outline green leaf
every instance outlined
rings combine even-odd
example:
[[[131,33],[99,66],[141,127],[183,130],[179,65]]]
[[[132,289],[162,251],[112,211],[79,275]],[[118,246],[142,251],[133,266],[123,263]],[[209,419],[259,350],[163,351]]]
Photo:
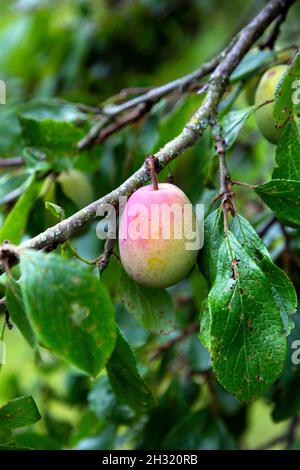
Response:
[[[139,413],[142,413],[154,406],[155,402],[151,391],[148,386],[141,377],[137,369],[136,361],[129,345],[120,331],[118,331],[117,339],[115,349],[106,366],[109,378],[112,388],[118,399],[128,405],[135,411]]]
[[[93,411],[100,421],[105,421],[117,424],[129,424],[134,416],[134,412],[125,404],[119,401],[113,391],[107,375],[101,375],[95,382],[88,396],[89,408]]]
[[[294,120],[291,120],[283,130],[276,148],[276,159],[277,167],[274,169],[272,177],[274,179],[287,179],[300,181],[300,136],[299,129],[297,125]]]
[[[283,220],[288,224],[296,225],[300,225],[300,181],[280,179],[275,179],[255,188],[256,192],[273,211],[277,217]]]
[[[20,262],[22,276],[21,281],[21,287],[26,311],[37,337],[41,340],[43,344],[64,360],[73,364],[82,370],[92,375],[96,375],[104,366],[114,347],[115,336],[114,310],[109,295],[101,282],[88,270],[75,262],[69,261],[56,254],[48,254],[32,251],[27,251],[21,255]]]
[[[274,52],[270,50],[265,50],[267,49],[261,50],[258,49],[254,51],[251,51],[244,57],[240,63],[236,68],[232,74],[230,80],[232,84],[236,82],[244,79],[250,76],[254,72],[266,66],[266,63],[271,62],[274,57]]]
[[[238,241],[231,232],[228,232],[219,250],[218,268],[215,282],[209,294],[208,303],[211,315],[210,334],[210,350],[213,360],[213,367],[221,384],[241,401],[251,401],[262,395],[268,385],[272,384],[280,373],[285,359],[286,343],[283,332],[281,316],[273,295],[272,286],[268,278],[248,252]]]
[[[41,419],[38,409],[32,397],[30,396],[25,396],[10,401],[6,404],[0,408],[0,428],[5,429],[15,429],[23,427],[29,425],[33,424]]]
[[[41,182],[36,180],[35,174],[32,174],[30,178],[28,179],[27,186],[23,194],[19,198],[17,202],[6,218],[3,225],[0,230],[0,243],[3,243],[4,240],[9,240],[11,243],[16,244],[20,243],[26,227],[28,216],[34,202],[38,196],[41,186]]]
[[[200,265],[205,276],[209,284],[212,285],[214,280],[216,276],[218,253],[218,251],[223,241],[224,237],[224,230],[223,213],[222,209],[217,209],[210,214],[205,218],[204,225],[204,238],[205,242],[201,254]]]
[[[175,310],[170,296],[166,290],[146,287],[136,283],[122,270],[120,284],[121,298],[124,303],[126,308],[136,319],[143,327],[156,334],[164,335],[170,333],[175,327]]]
[[[277,87],[275,94],[275,101],[273,114],[276,121],[276,126],[281,127],[289,118],[293,112],[293,95],[297,87],[296,82],[299,78],[300,74],[300,53],[298,52],[291,63],[281,79]]]
[[[20,284],[14,280],[10,280],[7,286],[6,295],[6,305],[11,319],[13,323],[17,325],[18,328],[28,343],[32,348],[35,348],[37,342],[36,337],[33,331],[30,323],[26,314],[20,286]]]
[[[236,140],[242,128],[245,124],[248,118],[253,114],[256,109],[255,105],[241,110],[237,110],[231,111],[225,115],[221,122],[221,126],[223,130],[223,137],[225,140],[226,146],[227,148],[231,147]]]
[[[293,285],[284,272],[274,264],[266,247],[249,222],[243,217],[236,214],[230,226],[231,231],[239,242],[247,252],[249,256],[253,258],[259,267],[268,279],[271,284],[273,297],[276,303],[282,319],[285,334],[289,334],[290,330],[293,328],[294,324],[290,317],[295,311],[297,307],[297,297]]]
[[[22,131],[22,135],[26,145],[32,147],[43,149],[49,149],[55,151],[62,151],[69,153],[76,151],[76,144],[84,136],[84,131],[76,126],[71,122],[67,121],[60,121],[48,118],[40,120],[29,118],[21,115],[19,118]]]
[[[190,412],[181,418],[181,419],[170,431],[166,437],[163,445],[163,449],[178,450],[224,450],[235,449],[235,445],[233,440],[227,432],[223,424],[214,417],[208,409],[204,409],[196,412]]]
[[[45,208],[49,210],[52,214],[53,215],[60,221],[64,220],[65,216],[65,212],[64,212],[63,208],[62,208],[56,204],[52,203],[53,202],[46,201],[45,204]]]

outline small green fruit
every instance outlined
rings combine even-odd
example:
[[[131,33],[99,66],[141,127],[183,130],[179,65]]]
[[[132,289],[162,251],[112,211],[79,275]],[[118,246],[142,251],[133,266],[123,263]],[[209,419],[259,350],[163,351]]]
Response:
[[[275,95],[276,88],[279,82],[287,68],[287,65],[279,65],[271,68],[265,72],[260,81],[257,88],[255,98],[255,104],[258,105],[268,100],[273,100]],[[273,116],[274,106],[274,102],[261,107],[256,111],[255,115],[258,126],[263,136],[273,144],[277,144],[283,128],[276,128],[276,123]]]
[[[82,172],[75,169],[68,171],[62,172],[57,179],[60,184],[65,195],[70,199],[80,208],[84,207],[92,202],[94,198],[93,190],[90,182],[86,174]]]

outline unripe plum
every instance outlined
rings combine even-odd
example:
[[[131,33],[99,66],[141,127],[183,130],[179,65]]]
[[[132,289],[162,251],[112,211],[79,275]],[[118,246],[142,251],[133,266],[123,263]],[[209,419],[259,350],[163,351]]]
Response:
[[[279,65],[271,68],[265,72],[260,81],[257,88],[255,98],[255,104],[258,105],[268,100],[273,100],[275,95],[276,88],[282,76],[287,69],[287,65]],[[270,103],[262,106],[256,111],[255,115],[258,126],[261,132],[267,140],[274,144],[277,144],[282,130],[282,128],[276,128],[276,123],[273,115],[274,107],[274,103]]]
[[[94,198],[93,189],[88,177],[86,174],[76,169],[71,170],[62,172],[57,179],[60,184],[65,195],[70,199],[80,208],[85,206],[92,202]]]
[[[185,194],[175,185],[168,183],[160,183],[157,190],[151,184],[139,189],[128,199],[121,217],[119,229],[119,243],[120,255],[123,266],[129,276],[139,283],[152,287],[162,288],[172,286],[185,277],[194,266],[198,251],[198,246],[189,244],[192,240],[199,239],[199,227],[192,209],[191,203]],[[177,229],[180,225],[178,217],[183,217],[182,230]]]

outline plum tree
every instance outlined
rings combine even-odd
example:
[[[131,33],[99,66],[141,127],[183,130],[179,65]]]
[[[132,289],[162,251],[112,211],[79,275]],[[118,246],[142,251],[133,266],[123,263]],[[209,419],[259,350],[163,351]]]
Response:
[[[184,208],[191,208],[191,203],[185,194],[175,185],[168,183],[158,184],[158,191],[151,185],[140,188],[130,197],[121,216],[119,232],[119,245],[121,260],[126,272],[137,282],[152,287],[167,287],[175,284],[187,275],[195,263],[198,250],[188,246],[189,242],[199,234],[199,228],[194,213]]]
[[[258,85],[255,96],[255,104],[259,105],[268,100],[273,100],[277,86],[282,76],[287,69],[287,65],[277,65],[267,70],[263,75]],[[264,137],[272,143],[277,145],[282,129],[283,128],[277,128],[275,120],[273,116],[274,104],[270,103],[260,107],[255,114],[257,123],[260,130]]]

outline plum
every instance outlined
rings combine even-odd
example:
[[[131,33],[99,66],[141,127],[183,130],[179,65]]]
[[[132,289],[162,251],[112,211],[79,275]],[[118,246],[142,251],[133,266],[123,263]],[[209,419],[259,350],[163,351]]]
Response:
[[[190,202],[184,192],[174,185],[169,183],[158,183],[158,190],[152,185],[148,185],[139,189],[129,198],[121,215],[119,230],[119,247],[122,264],[129,276],[139,283],[147,286],[161,288],[168,287],[175,284],[185,277],[194,266],[198,251],[194,244],[189,243],[199,235],[199,227]]]

